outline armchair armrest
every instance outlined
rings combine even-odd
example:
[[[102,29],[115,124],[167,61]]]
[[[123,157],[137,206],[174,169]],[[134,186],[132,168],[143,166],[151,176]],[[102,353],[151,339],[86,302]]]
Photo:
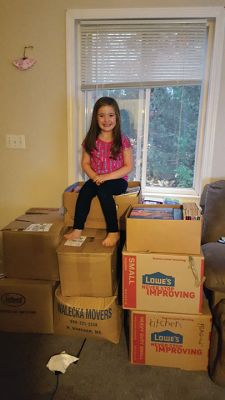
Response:
[[[202,249],[204,257],[205,271],[205,275],[206,279],[204,283],[207,289],[223,292],[225,296],[225,245],[217,242],[210,242],[202,245]]]

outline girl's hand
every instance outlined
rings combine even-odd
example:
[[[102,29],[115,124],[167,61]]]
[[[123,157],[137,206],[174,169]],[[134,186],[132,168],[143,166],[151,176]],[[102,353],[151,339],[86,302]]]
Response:
[[[95,175],[95,176],[91,178],[94,183],[96,183],[98,176],[99,175]]]
[[[92,179],[95,184],[99,186],[101,184],[100,175],[97,175]]]
[[[101,174],[103,175],[98,175],[92,180],[98,185],[100,185],[106,181],[110,179],[110,175],[108,174]]]

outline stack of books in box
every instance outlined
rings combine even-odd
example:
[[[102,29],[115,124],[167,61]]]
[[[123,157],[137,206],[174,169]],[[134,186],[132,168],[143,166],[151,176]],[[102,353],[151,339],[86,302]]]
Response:
[[[208,355],[211,326],[211,314],[203,295],[204,265],[204,259],[200,251],[201,233],[201,217],[197,205],[188,202],[182,206],[161,204],[157,205],[145,205],[137,204],[129,209],[126,219],[126,245],[123,251],[123,309],[129,309],[130,347],[130,359],[133,364],[144,364],[169,367],[175,367],[190,370],[207,370],[208,364]]]

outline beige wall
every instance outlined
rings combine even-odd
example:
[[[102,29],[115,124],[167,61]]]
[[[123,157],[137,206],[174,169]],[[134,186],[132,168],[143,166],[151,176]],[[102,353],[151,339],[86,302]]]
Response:
[[[137,7],[137,2],[133,0],[108,0],[108,2],[95,0],[0,0],[0,72],[1,76],[0,85],[0,172],[1,176],[0,215],[0,228],[31,206],[45,206],[56,207],[61,206],[61,198],[63,190],[67,184],[67,126],[66,103],[66,56],[65,33],[65,17],[67,8],[90,8]],[[186,0],[138,0],[138,7],[185,6],[214,6],[223,5],[224,1]],[[34,49],[27,52],[30,57],[37,59],[37,63],[31,70],[20,72],[12,64],[13,59],[22,56],[24,45],[33,45]],[[7,149],[5,145],[5,134],[25,134],[26,150],[15,150]],[[218,123],[223,127],[223,106]],[[216,174],[220,171],[218,160],[214,170]],[[225,89],[223,88],[221,96],[224,105],[225,97]],[[224,157],[220,149],[220,156],[222,161]]]

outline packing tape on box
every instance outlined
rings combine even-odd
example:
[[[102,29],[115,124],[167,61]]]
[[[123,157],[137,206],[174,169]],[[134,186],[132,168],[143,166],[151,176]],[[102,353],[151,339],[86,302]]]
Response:
[[[189,256],[189,268],[191,268],[193,275],[195,279],[195,286],[197,287],[201,286],[204,282],[206,278],[204,275],[202,279],[199,278],[196,267],[194,263],[194,258],[191,256]]]

